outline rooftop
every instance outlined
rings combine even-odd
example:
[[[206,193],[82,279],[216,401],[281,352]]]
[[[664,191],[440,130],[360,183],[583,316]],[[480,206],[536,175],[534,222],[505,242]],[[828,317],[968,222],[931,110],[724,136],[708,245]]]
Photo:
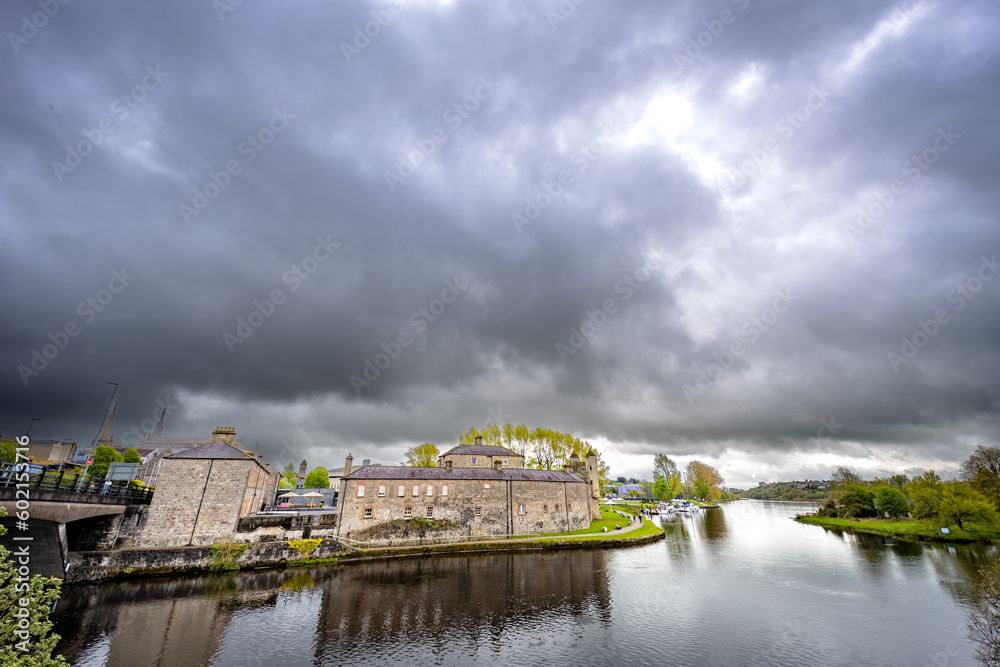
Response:
[[[504,447],[499,446],[479,445],[471,445],[463,444],[455,447],[440,456],[446,456],[451,454],[458,455],[492,456],[507,457],[515,456],[518,457],[521,455]]]
[[[213,442],[171,455],[165,458],[174,459],[241,459],[256,460],[249,456],[241,450],[223,441],[219,440]]]

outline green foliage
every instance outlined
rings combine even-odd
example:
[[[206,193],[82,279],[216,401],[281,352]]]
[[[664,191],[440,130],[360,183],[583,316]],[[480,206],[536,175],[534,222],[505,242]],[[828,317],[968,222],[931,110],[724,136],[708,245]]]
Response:
[[[235,562],[248,550],[248,545],[243,543],[238,542],[231,536],[227,536],[217,539],[211,549],[211,556],[212,562],[211,569],[221,571],[237,570],[240,568]]]
[[[694,482],[694,495],[695,497],[703,500],[708,498],[711,492],[710,486],[700,479],[696,479]]]
[[[122,453],[122,462],[129,463],[134,463],[141,464],[142,462],[141,456],[135,448],[130,448]]]
[[[680,474],[674,461],[664,454],[659,453],[654,455],[654,460],[653,475],[654,479],[661,478],[668,479],[673,475]]]
[[[34,576],[28,581],[19,581],[17,568],[11,558],[11,552],[0,546],[0,666],[51,667],[68,665],[64,658],[52,655],[60,636],[51,632],[53,625],[49,617],[53,605],[59,598],[61,583],[60,579]],[[27,609],[26,628],[22,628],[16,614],[22,614],[21,609]],[[8,515],[6,510],[0,506],[0,517]],[[0,535],[6,534],[6,529],[0,525]],[[26,607],[19,605],[22,598],[28,603]],[[17,632],[28,632],[27,640]]]
[[[718,470],[712,466],[699,461],[691,461],[686,468],[686,478],[689,488],[689,492],[696,497],[718,499],[721,495],[720,487],[724,484],[724,479]],[[697,483],[699,481],[707,487],[708,491],[703,491]]]
[[[843,517],[859,518],[868,517],[873,517],[877,515],[874,505],[875,495],[868,487],[860,484],[850,484],[839,487],[837,497],[840,507],[839,514]]]
[[[408,465],[414,467],[436,467],[439,455],[439,451],[435,444],[425,442],[423,444],[409,448],[405,454]]]
[[[16,453],[17,443],[13,440],[5,437],[0,443],[0,463],[16,463]]]
[[[977,643],[975,654],[980,663],[986,665],[1000,665],[1000,562],[995,562],[983,572],[981,578],[974,582],[971,590],[973,605],[968,618],[968,637]]]
[[[299,540],[289,540],[288,544],[290,548],[298,552],[304,556],[316,550],[323,540],[319,539],[301,539]]]
[[[506,424],[502,427],[488,423],[482,430],[472,428],[460,438],[460,444],[474,444],[476,436],[482,437],[484,445],[506,447],[525,457],[525,467],[551,469],[558,465],[560,461],[568,461],[574,452],[583,459],[589,450],[594,449],[590,444],[570,434],[544,428],[529,429],[526,425],[514,425]],[[602,470],[599,462],[599,475],[607,475],[606,465]]]
[[[93,477],[102,478],[106,476],[110,463],[123,461],[122,457],[118,452],[111,448],[106,446],[98,446],[92,455],[94,463],[89,467],[88,474]]]
[[[964,529],[964,522],[973,522],[982,527],[987,528],[995,526],[1000,519],[994,505],[983,495],[964,482],[946,483],[941,499],[938,511],[938,519],[942,526],[958,525],[959,529]]]
[[[328,471],[323,467],[317,467],[307,474],[303,484],[304,488],[330,488],[329,477]]]
[[[972,488],[982,494],[1000,510],[1000,448],[979,446],[970,457],[963,462],[960,471],[961,478],[970,484]]]
[[[935,471],[931,470],[922,475],[917,477],[905,484],[905,491],[914,504],[912,512],[915,519],[930,519],[937,516],[941,499],[944,489],[944,485]]]
[[[283,475],[280,479],[278,486],[279,489],[285,490],[290,489],[294,489],[294,483],[290,481]]]
[[[415,517],[405,520],[408,522],[428,530],[439,530],[457,527],[458,523],[448,520],[437,520],[427,519],[420,517]]]
[[[880,512],[886,513],[891,517],[899,517],[909,512],[909,506],[906,497],[899,489],[894,486],[882,486],[876,494],[876,504]]]
[[[831,478],[834,487],[839,488],[849,486],[857,486],[865,484],[863,478],[851,469],[841,465],[834,473]]]

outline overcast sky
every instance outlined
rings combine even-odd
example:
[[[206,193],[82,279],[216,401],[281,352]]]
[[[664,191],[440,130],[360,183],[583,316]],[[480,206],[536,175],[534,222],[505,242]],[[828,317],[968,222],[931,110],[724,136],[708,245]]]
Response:
[[[397,464],[408,447],[428,440],[446,449],[471,427],[507,421],[568,431],[597,445],[615,475],[650,477],[654,452],[716,464],[733,486],[780,479],[825,478],[841,463],[870,475],[935,468],[949,477],[978,444],[996,445],[1000,434],[1000,236],[997,156],[1000,152],[1000,8],[988,0],[636,2],[248,2],[94,3],[5,1],[0,12],[6,42],[0,64],[0,281],[0,432],[44,434],[91,443],[117,381],[116,443],[151,427],[163,401],[170,403],[164,436],[203,437],[224,424],[275,461],[341,466],[345,455]]]

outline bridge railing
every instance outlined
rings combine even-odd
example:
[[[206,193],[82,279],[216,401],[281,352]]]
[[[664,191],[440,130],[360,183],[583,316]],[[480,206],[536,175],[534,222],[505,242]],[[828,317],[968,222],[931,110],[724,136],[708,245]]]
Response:
[[[0,487],[13,487],[51,491],[59,491],[105,495],[122,498],[129,504],[149,504],[153,494],[152,490],[134,487],[129,480],[106,481],[104,478],[60,470],[46,470],[34,465],[18,467],[9,463],[2,463],[0,467]]]

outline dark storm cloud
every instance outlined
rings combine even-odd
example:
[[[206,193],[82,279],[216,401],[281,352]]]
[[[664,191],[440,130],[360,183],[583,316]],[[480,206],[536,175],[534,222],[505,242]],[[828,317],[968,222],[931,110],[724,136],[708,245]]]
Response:
[[[407,3],[239,5],[219,16],[211,3],[67,5],[2,59],[3,257],[2,431],[14,433],[40,415],[40,430],[89,443],[108,399],[106,380],[118,381],[122,431],[142,424],[169,398],[168,434],[201,435],[217,424],[234,424],[247,441],[276,456],[280,445],[332,466],[348,451],[397,462],[406,447],[426,440],[448,445],[469,428],[497,418],[571,431],[600,444],[622,470],[641,475],[654,451],[713,458],[732,481],[753,482],[750,470],[790,477],[821,468],[837,456],[869,470],[955,464],[977,444],[997,441],[997,280],[968,283],[1000,248],[995,181],[997,72],[996,11],[982,3],[864,2],[816,5],[743,1],[671,5]],[[942,308],[948,318],[912,357],[894,365],[904,343]],[[6,4],[0,24],[17,35],[37,4]],[[66,343],[36,376],[18,369],[61,340]],[[89,137],[102,139],[87,156],[69,156]],[[135,278],[114,294],[109,283],[122,270]]]

